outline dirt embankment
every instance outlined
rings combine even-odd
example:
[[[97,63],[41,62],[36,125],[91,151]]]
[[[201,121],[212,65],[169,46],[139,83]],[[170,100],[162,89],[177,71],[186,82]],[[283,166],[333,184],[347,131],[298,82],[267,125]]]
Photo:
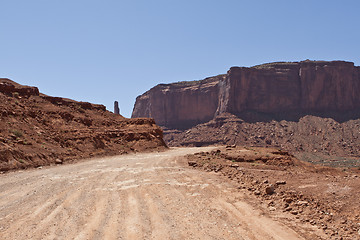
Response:
[[[162,131],[155,123],[153,119],[127,119],[119,115],[114,114],[106,110],[105,106],[56,97],[51,97],[40,93],[36,87],[23,86],[8,79],[0,79],[0,171],[6,171],[12,169],[35,167],[57,163],[59,164],[77,159],[101,155],[110,155],[154,149],[162,149],[167,148],[162,138]]]
[[[360,119],[339,123],[332,119],[312,116],[306,116],[297,121],[276,121],[251,123],[245,122],[232,114],[225,114],[215,118],[207,123],[201,124],[185,131],[169,130],[164,130],[164,139],[169,146],[203,146],[215,144],[225,145],[230,144],[235,144],[243,146],[274,147],[283,149],[296,155],[299,159],[328,166],[351,168],[360,167]]]
[[[219,148],[210,152],[201,152],[194,155],[188,155],[188,164],[196,168],[220,173],[236,182],[240,191],[249,192],[258,198],[259,205],[263,205],[274,215],[285,212],[289,221],[297,221],[310,224],[322,230],[328,239],[360,239],[360,204],[358,200],[360,196],[360,171],[341,171],[336,169],[314,165],[297,159],[287,152],[272,148],[242,147],[233,146]]]

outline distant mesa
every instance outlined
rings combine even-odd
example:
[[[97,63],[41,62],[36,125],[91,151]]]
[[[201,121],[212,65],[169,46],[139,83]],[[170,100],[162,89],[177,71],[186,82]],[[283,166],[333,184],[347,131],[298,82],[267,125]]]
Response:
[[[295,154],[301,159],[331,166],[360,167],[359,159],[360,155],[360,68],[350,62],[338,61],[311,61],[307,60],[300,62],[278,62],[259,65],[252,67],[233,67],[225,74],[207,78],[199,81],[181,82],[169,84],[159,84],[137,98],[131,117],[152,117],[164,130],[164,140],[170,146],[204,146],[216,144],[229,145],[272,147],[280,148]]]
[[[272,120],[283,120],[298,121],[302,116],[310,115],[333,118],[337,121],[341,122],[360,117],[360,67],[356,66],[352,62],[338,61],[312,61],[308,60],[299,62],[277,62],[264,64],[251,67],[233,67],[225,74],[207,78],[199,81],[183,82],[168,84],[159,84],[137,98],[133,110],[132,117],[149,117],[154,118],[157,124],[172,129],[188,129],[198,124],[207,122],[224,113],[230,113],[247,122],[268,122]]]

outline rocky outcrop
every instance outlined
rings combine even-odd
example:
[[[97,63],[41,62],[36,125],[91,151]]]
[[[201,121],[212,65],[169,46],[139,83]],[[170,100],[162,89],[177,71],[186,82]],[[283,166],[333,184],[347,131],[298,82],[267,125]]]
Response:
[[[120,111],[118,101],[115,101],[114,104],[114,113],[116,114],[120,114]]]
[[[226,78],[221,84],[219,102],[217,113],[220,114],[226,112],[234,114],[248,121],[257,121],[277,119],[295,120],[303,116],[308,114],[333,117],[342,120],[347,117],[342,114],[348,115],[351,111],[358,111],[360,107],[360,82],[359,67],[354,67],[354,63],[337,61],[331,62],[319,62],[305,61],[298,63],[280,63],[266,64],[251,68],[244,68],[234,67],[229,70]]]
[[[96,156],[112,155],[140,151],[165,149],[166,145],[163,140],[162,130],[156,125],[153,119],[145,118],[127,119],[120,115],[110,112],[102,105],[76,101],[59,97],[52,97],[40,93],[36,87],[23,86],[8,79],[0,79],[0,172],[14,169],[34,167],[52,164],[59,164]]]
[[[340,123],[330,118],[324,118],[313,116],[305,116],[296,121],[280,121],[260,122],[252,123],[246,122],[233,115],[227,113],[218,116],[209,122],[197,125],[185,131],[173,130],[169,130],[165,131],[164,139],[169,146],[204,146],[216,144],[225,145],[232,145],[268,147],[273,147],[280,148],[295,153],[301,153],[298,157],[303,160],[310,161],[333,166],[344,166],[344,164],[355,167],[360,167],[360,161],[356,160],[360,158],[360,119],[352,120]],[[349,161],[343,160],[349,157]]]
[[[199,81],[168,84],[160,84],[137,98],[134,108],[132,117],[153,117],[158,124],[169,128],[184,129],[191,127],[197,124],[206,122],[223,113],[231,113],[248,122],[279,120],[297,120],[306,115],[313,115],[333,118],[338,121],[344,121],[360,117],[360,69],[350,62],[338,61],[311,61],[307,60],[300,62],[282,62],[265,64],[252,67],[233,67],[225,74]]]
[[[132,117],[140,117],[145,116],[154,118],[157,124],[173,128],[187,128],[203,122],[207,122],[213,118],[218,106],[218,101],[219,89],[218,85],[220,81],[224,79],[225,75],[220,75],[200,81],[184,82],[180,82],[172,84],[160,84],[156,86],[137,98],[132,115]]]
[[[18,84],[9,79],[5,78],[0,78],[0,92],[9,96],[27,96],[25,97],[34,96],[39,96],[39,92],[38,88],[35,87],[25,86]]]

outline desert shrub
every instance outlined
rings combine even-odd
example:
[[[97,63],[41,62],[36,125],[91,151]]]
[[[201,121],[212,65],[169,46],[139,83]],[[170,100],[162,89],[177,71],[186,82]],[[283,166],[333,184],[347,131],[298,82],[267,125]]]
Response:
[[[18,98],[19,97],[19,93],[17,92],[13,92],[12,96],[13,94],[13,97]]]
[[[12,129],[9,131],[16,136],[18,138],[22,137],[23,135],[23,134],[20,130]]]

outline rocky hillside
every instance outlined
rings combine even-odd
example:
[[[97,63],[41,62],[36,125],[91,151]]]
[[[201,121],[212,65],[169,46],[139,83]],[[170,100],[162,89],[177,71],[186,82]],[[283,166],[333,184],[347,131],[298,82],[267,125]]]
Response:
[[[216,144],[267,147],[274,147],[292,152],[300,159],[306,161],[334,167],[360,167],[360,119],[352,120],[340,123],[330,118],[322,118],[310,115],[303,117],[297,122],[284,120],[280,121],[262,122],[251,123],[246,122],[231,114],[223,114],[206,123],[200,124],[192,128],[185,131],[173,130],[166,130],[164,137],[169,146],[203,146]]]
[[[8,79],[0,79],[0,171],[6,171],[12,169],[35,167],[52,164],[59,164],[81,158],[85,158],[100,155],[109,155],[154,149],[164,149],[166,146],[162,138],[162,130],[155,123],[153,119],[144,118],[132,119],[127,119],[119,115],[114,114],[106,110],[105,106],[93,104],[86,102],[78,102],[73,100],[41,94],[36,87],[23,86]]]
[[[254,204],[258,206],[263,206],[263,209],[273,216],[279,213],[289,213],[281,218],[300,226],[304,222],[317,229],[323,229],[323,237],[307,235],[304,239],[347,239],[351,240],[359,238],[360,224],[360,215],[358,210],[360,206],[360,191],[359,170],[355,169],[346,171],[307,163],[299,160],[287,152],[272,148],[228,146],[215,149],[210,152],[202,152],[187,156],[189,166],[209,172],[213,171],[231,180],[244,195],[250,194],[257,198]],[[311,233],[310,228],[304,232]]]
[[[249,146],[278,147],[296,153],[299,159],[324,163],[334,166],[343,166],[345,156],[349,166],[360,166],[360,67],[356,67],[353,63],[341,61],[306,61],[299,62],[287,62],[269,63],[248,68],[244,67],[233,67],[225,74],[199,81],[162,84],[156,86],[137,98],[134,108],[133,117],[153,117],[157,123],[165,129],[164,139],[169,146],[199,146],[217,144],[235,144]]]
[[[307,115],[313,115],[323,117],[330,117],[340,122],[360,117],[360,68],[350,62],[338,61],[307,61],[298,62],[286,62],[272,63],[251,67],[232,67],[226,74],[208,78],[201,81],[175,83],[158,85],[137,98],[134,108],[132,117],[152,117],[159,125],[174,129],[187,129],[200,123],[204,123],[223,113],[231,113],[248,122],[279,120],[287,120],[296,121]]]

